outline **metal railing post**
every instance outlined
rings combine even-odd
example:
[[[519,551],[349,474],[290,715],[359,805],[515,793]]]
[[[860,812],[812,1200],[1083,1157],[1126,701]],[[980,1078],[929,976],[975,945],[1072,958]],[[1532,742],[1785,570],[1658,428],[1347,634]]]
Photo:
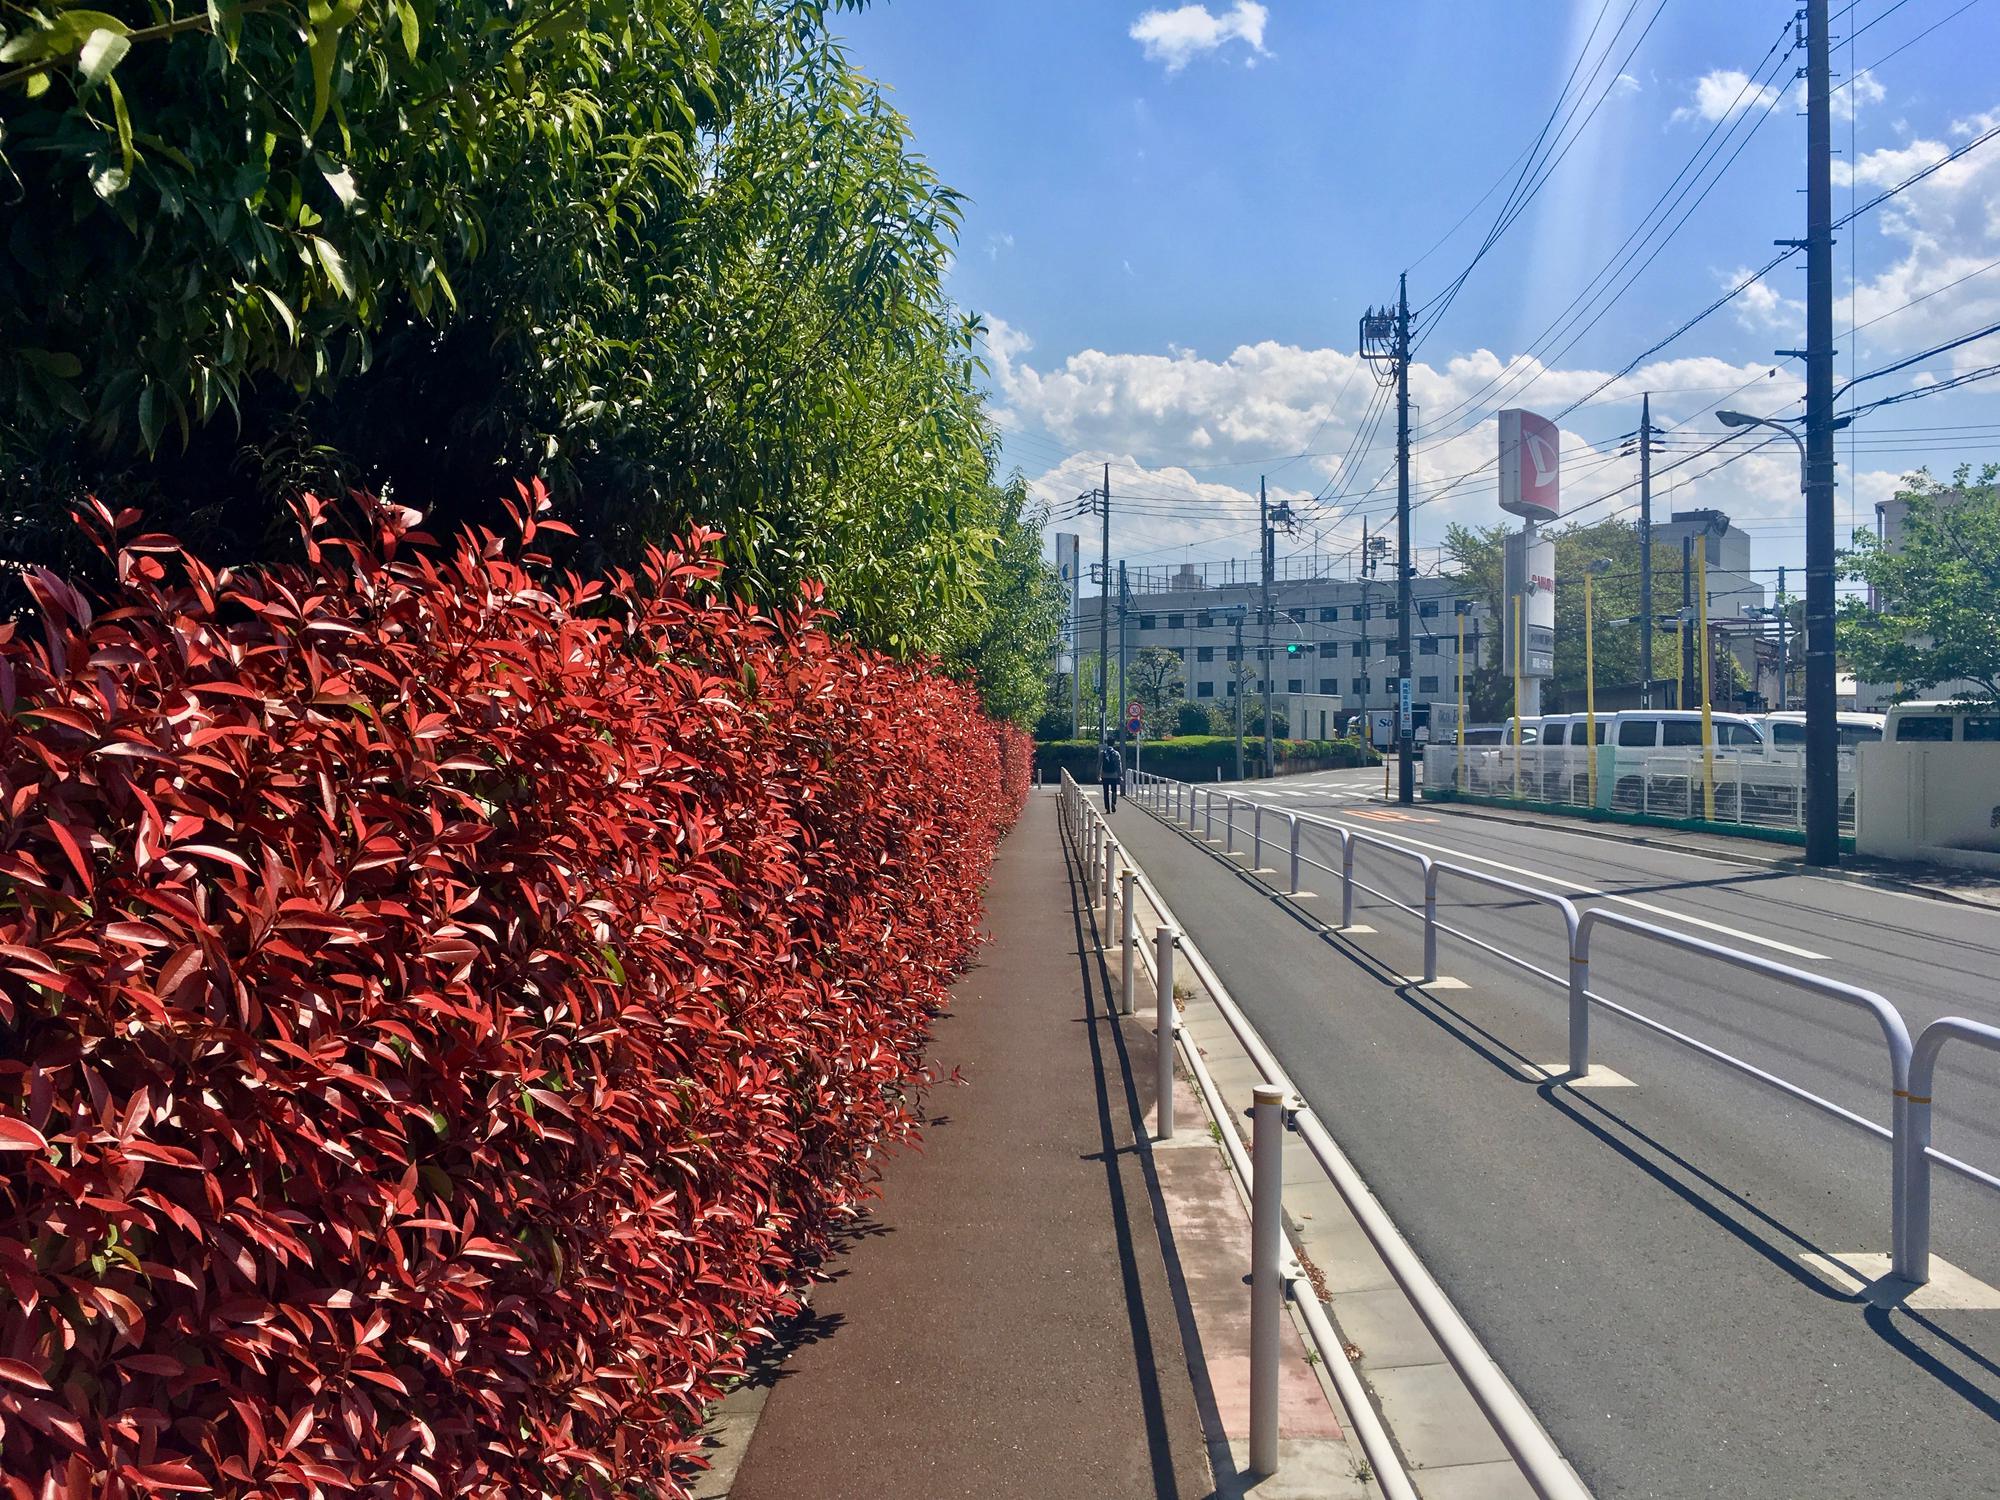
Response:
[[[1113,909],[1113,882],[1117,853],[1116,845],[1106,835],[1101,863],[1101,885],[1099,902],[1108,928]]]
[[[1170,1140],[1175,1132],[1174,1083],[1174,1051],[1178,1017],[1175,996],[1174,961],[1178,935],[1170,925],[1156,927],[1156,1139]]]
[[[1290,823],[1289,846],[1290,869],[1289,882],[1289,894],[1295,896],[1299,894],[1301,887],[1300,873],[1301,861],[1300,847],[1301,835],[1301,825],[1297,814],[1287,814]]]
[[[1133,1012],[1135,979],[1138,962],[1136,904],[1134,900],[1137,872],[1127,865],[1120,873],[1121,946],[1122,957],[1119,1014],[1129,1015]]]
[[[1569,1019],[1568,1065],[1571,1076],[1580,1079],[1588,1076],[1590,1064],[1590,1006],[1588,998],[1590,971],[1587,943],[1579,945],[1577,930],[1572,920],[1569,945],[1568,981]]]
[[[1225,839],[1224,850],[1225,854],[1233,854],[1234,816],[1237,799],[1233,796],[1225,796]]]
[[[1212,842],[1213,836],[1213,807],[1215,794],[1212,787],[1205,789],[1203,824],[1203,834],[1205,842]]]
[[[1437,980],[1438,925],[1437,920],[1437,891],[1439,871],[1436,863],[1427,860],[1424,869],[1424,936],[1423,983],[1430,984]]]
[[[1899,1136],[1903,1170],[1898,1189],[1898,1229],[1894,1270],[1898,1277],[1918,1286],[1929,1280],[1931,1260],[1932,1165],[1930,1155],[1933,1124],[1932,1099],[1937,1060],[1944,1044],[1954,1038],[2000,1053],[2000,1027],[1957,1017],[1942,1017],[1928,1024],[1914,1043],[1906,1088],[1905,1111]]]
[[[1344,834],[1342,840],[1342,930],[1352,928],[1354,881],[1355,843],[1351,835]]]
[[[1254,870],[1263,868],[1261,822],[1264,811],[1262,804],[1257,804],[1253,809],[1253,844],[1251,868]]]
[[[1257,1084],[1253,1090],[1251,1340],[1249,1469],[1256,1474],[1273,1475],[1278,1468],[1278,1394],[1280,1370],[1282,1203],[1283,1088],[1270,1084]]]

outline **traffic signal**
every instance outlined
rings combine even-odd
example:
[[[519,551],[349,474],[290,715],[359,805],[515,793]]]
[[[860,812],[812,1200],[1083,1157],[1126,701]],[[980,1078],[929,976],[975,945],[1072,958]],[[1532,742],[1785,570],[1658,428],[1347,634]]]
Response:
[[[1301,653],[1302,647],[1300,643],[1287,643],[1286,650],[1288,657],[1296,657]]]

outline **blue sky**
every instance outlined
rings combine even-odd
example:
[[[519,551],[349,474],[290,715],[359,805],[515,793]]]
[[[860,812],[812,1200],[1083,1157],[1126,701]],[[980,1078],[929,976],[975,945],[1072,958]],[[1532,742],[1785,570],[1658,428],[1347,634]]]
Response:
[[[837,23],[863,67],[886,85],[940,176],[971,198],[951,291],[986,320],[1008,459],[1060,506],[1112,460],[1114,490],[1136,497],[1117,519],[1113,550],[1154,562],[1248,554],[1259,471],[1313,523],[1286,547],[1339,552],[1385,511],[1375,480],[1392,456],[1390,426],[1364,428],[1374,385],[1353,357],[1357,316],[1410,269],[1412,306],[1424,306],[1466,265],[1514,185],[1514,172],[1579,64],[1561,160],[1424,336],[1412,382],[1423,429],[1418,462],[1418,543],[1436,541],[1448,520],[1497,520],[1488,470],[1499,404],[1553,412],[1597,384],[1773,253],[1772,240],[1803,233],[1803,121],[1791,83],[1790,5],[1728,0],[1577,0],[1573,4],[1230,0],[1161,7],[1116,0],[881,0]],[[2000,122],[2000,5],[1974,0],[1833,0],[1836,74],[1864,73],[1836,97],[1836,213]],[[1866,215],[1837,247],[1841,379],[1999,319],[2000,139]],[[1685,424],[1656,468],[1718,434],[1713,402],[1788,415],[1802,371],[1772,351],[1802,344],[1803,269],[1781,268],[1567,420],[1565,500],[1573,505],[1619,487],[1635,472],[1615,442],[1636,427],[1638,387],[1656,388],[1655,420]],[[1863,517],[1905,467],[2000,457],[2000,380],[1874,413],[1842,447],[1842,508]],[[1795,457],[1784,443],[1711,473],[1704,458],[1659,485],[1668,505],[1712,504],[1741,518],[1768,567],[1802,560]],[[1665,224],[1688,219],[1617,297],[1597,301],[1549,346],[1536,344],[1706,143],[1713,156]],[[1865,385],[1874,397],[2000,361],[1998,337]],[[1652,232],[1614,287],[1662,244]],[[1630,495],[1599,502],[1589,514],[1614,514]]]

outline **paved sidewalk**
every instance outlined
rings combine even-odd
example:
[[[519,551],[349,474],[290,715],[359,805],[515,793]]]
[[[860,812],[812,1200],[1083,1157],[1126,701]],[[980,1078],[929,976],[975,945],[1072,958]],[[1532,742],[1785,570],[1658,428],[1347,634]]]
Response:
[[[925,1500],[946,1496],[1208,1497],[1213,1491],[1207,1446],[1216,1406],[1206,1373],[1191,1374],[1183,1328],[1198,1339],[1175,1246],[1160,1239],[1156,1158],[1142,1143],[1150,1108],[1150,1038],[1114,1025],[1101,990],[1105,975],[1079,909],[1052,795],[1038,791],[1000,852],[988,896],[989,943],[937,1028],[931,1054],[943,1073],[960,1066],[968,1087],[939,1086],[930,1096],[922,1152],[902,1151],[887,1164],[882,1203],[814,1298],[809,1334],[778,1370],[732,1484],[727,1459],[700,1492],[751,1500]]]

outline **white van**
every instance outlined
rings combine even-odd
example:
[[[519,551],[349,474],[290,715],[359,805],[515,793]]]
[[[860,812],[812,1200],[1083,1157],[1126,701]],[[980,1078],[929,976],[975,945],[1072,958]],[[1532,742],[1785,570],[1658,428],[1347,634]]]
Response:
[[[1837,715],[1838,749],[1851,752],[1857,744],[1881,741],[1886,717],[1880,713],[1842,712]],[[1806,714],[1796,711],[1780,711],[1763,715],[1773,751],[1804,753]]]
[[[1612,806],[1618,810],[1663,812],[1677,816],[1698,817],[1702,810],[1702,713],[1697,710],[1638,710],[1615,713],[1607,742],[1613,746]],[[1766,821],[1792,792],[1774,771],[1769,739],[1764,726],[1753,716],[1736,713],[1711,713],[1714,755],[1718,767],[1716,813],[1719,818]],[[1742,805],[1738,806],[1738,786],[1742,786]]]
[[[1590,799],[1589,717],[1583,714],[1565,714],[1545,717],[1540,721],[1539,748],[1541,796],[1548,801],[1587,805]],[[1596,742],[1601,745],[1608,743],[1613,715],[1609,712],[1596,715]]]
[[[1892,706],[1883,717],[1883,737],[1893,743],[2000,742],[2000,706],[1972,704],[1954,701],[1913,701]]]

